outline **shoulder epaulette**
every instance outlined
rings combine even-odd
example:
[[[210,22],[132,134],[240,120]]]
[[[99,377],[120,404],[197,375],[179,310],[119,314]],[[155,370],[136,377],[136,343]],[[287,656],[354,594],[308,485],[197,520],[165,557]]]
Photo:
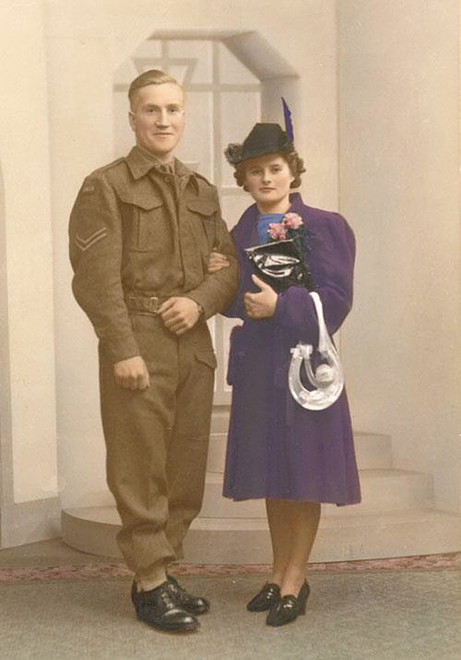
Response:
[[[214,187],[214,184],[213,184],[203,175],[199,173],[194,171],[194,175],[198,178],[202,180],[206,183],[211,187]]]
[[[107,171],[115,167],[125,161],[125,157],[121,157],[110,163],[94,170],[89,176],[90,177],[97,176],[101,174],[103,174]]]

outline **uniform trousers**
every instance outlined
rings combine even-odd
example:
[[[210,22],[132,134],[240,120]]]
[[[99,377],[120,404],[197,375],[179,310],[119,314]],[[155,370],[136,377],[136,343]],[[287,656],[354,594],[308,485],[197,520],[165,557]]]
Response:
[[[117,540],[121,552],[141,588],[150,588],[169,562],[183,557],[182,543],[189,526],[200,510],[203,498],[208,447],[216,360],[206,322],[202,319],[190,330],[178,337],[164,327],[160,317],[144,313],[131,313],[133,330],[150,375],[150,387],[144,390],[125,389],[114,382],[113,365],[100,347],[100,384],[102,420],[107,452],[107,483],[115,499],[122,524]]]

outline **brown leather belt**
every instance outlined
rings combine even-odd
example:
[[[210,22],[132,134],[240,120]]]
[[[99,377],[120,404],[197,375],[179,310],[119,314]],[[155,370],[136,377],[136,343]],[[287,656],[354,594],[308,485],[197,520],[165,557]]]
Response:
[[[158,311],[164,299],[154,296],[145,296],[133,294],[125,294],[125,300],[127,307],[130,311],[137,311],[147,313],[154,315],[158,315]]]

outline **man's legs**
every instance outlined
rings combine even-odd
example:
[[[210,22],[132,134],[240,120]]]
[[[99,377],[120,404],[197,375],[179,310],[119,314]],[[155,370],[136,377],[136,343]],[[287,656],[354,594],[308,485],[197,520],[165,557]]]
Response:
[[[158,317],[137,316],[132,319],[136,336],[150,375],[150,387],[145,390],[128,390],[115,385],[111,366],[101,354],[101,408],[107,448],[107,474],[109,486],[115,498],[122,521],[122,529],[118,536],[119,546],[129,566],[135,573],[138,587],[133,586],[132,597],[138,617],[147,623],[164,630],[189,630],[198,628],[198,621],[188,613],[200,614],[208,610],[209,605],[206,599],[189,595],[172,577],[166,582],[166,565],[182,555],[182,541],[192,520],[199,512],[203,496],[212,401],[215,359],[207,326],[201,323],[179,339],[164,328]]]
[[[175,559],[175,553],[165,533],[165,528],[168,518],[168,487],[166,470],[167,450],[175,417],[175,395],[178,379],[178,339],[162,327],[160,319],[149,316],[135,316],[134,329],[143,356],[150,372],[150,387],[144,390],[128,390],[115,384],[112,365],[101,354],[100,369],[101,401],[102,418],[107,449],[107,478],[109,487],[114,496],[122,521],[122,529],[117,538],[120,549],[130,569],[135,573],[138,584],[145,590],[152,589],[165,580],[166,563]]]
[[[166,529],[166,535],[178,558],[182,558],[182,543],[192,521],[198,514],[202,505],[210,431],[215,366],[216,362],[207,326],[203,321],[179,339],[179,383],[176,394],[176,411],[175,424],[168,448],[167,463],[167,470],[169,509],[169,517]]]

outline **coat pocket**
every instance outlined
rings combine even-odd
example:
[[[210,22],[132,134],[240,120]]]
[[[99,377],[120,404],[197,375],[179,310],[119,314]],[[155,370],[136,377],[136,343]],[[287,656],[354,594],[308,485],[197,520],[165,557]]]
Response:
[[[230,344],[228,364],[226,379],[228,385],[232,386],[236,380],[245,360],[246,354],[243,349],[241,340],[242,338],[240,334],[241,332],[242,326],[234,326],[231,332],[230,339]]]
[[[120,195],[122,202],[122,212],[124,220],[124,230],[127,236],[128,249],[131,251],[144,252],[155,250],[159,242],[159,233],[163,231],[163,223],[161,222],[165,217],[165,212],[164,203],[162,198],[152,194],[127,191]]]
[[[210,350],[198,350],[195,355],[197,361],[207,365],[212,369],[216,369],[217,365],[217,359],[214,351]]]
[[[207,262],[210,250],[216,245],[217,237],[216,215],[220,209],[214,201],[198,200],[189,200],[186,204],[193,231],[198,240],[202,250],[205,261]]]
[[[202,220],[210,222],[214,222],[214,216],[218,211],[218,206],[214,201],[202,200],[199,199],[195,200],[190,200],[186,203],[188,210],[194,214],[200,216]]]

